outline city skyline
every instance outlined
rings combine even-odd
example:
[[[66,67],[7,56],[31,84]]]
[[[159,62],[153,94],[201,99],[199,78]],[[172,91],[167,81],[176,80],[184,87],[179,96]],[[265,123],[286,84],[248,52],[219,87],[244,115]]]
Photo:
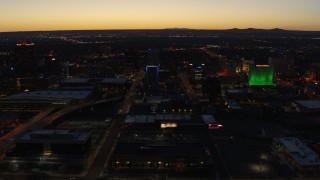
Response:
[[[160,1],[150,0],[108,0],[104,1],[98,0],[71,0],[67,1],[59,0],[54,1],[42,0],[31,0],[27,1],[15,0],[8,1],[4,0],[1,4],[0,10],[1,20],[0,32],[23,31],[70,30],[118,29],[152,29],[175,28],[208,29],[256,28],[263,29],[269,29],[278,28],[290,30],[320,31],[320,14],[318,10],[320,7],[320,2],[316,0],[284,0],[280,1],[272,0],[267,1],[245,0],[169,0]]]

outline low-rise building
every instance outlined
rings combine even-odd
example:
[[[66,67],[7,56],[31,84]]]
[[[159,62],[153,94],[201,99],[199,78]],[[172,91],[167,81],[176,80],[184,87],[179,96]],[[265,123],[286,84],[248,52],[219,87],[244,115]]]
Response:
[[[297,168],[303,173],[319,173],[320,167],[320,160],[319,155],[312,150],[307,145],[297,138],[293,137],[281,137],[277,138],[274,138],[274,144],[276,148],[279,152],[283,152],[288,156],[289,160],[288,160],[291,164]]]
[[[91,99],[93,94],[92,90],[79,91],[63,90],[52,90],[48,91],[37,91],[18,93],[6,97],[0,98],[0,110],[4,109],[8,111],[37,111],[52,107],[59,107],[68,105],[72,104],[76,104],[85,102]]]
[[[297,111],[301,113],[309,114],[313,114],[320,113],[320,100],[297,100],[293,102],[293,104],[296,108]]]
[[[87,132],[76,132],[71,130],[63,129],[44,129],[42,130],[35,130],[27,132],[23,134],[15,139],[16,143],[16,147],[12,151],[7,153],[5,159],[7,162],[26,163],[34,163],[41,162],[42,160],[50,162],[54,164],[62,164],[76,166],[85,166],[90,152],[91,146],[91,134]]]

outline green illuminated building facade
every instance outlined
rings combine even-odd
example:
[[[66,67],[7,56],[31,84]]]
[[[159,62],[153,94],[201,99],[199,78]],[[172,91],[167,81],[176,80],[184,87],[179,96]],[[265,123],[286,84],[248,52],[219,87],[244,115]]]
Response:
[[[249,78],[249,85],[252,86],[269,86],[274,85],[273,82],[274,67],[271,65],[256,65],[250,67]]]

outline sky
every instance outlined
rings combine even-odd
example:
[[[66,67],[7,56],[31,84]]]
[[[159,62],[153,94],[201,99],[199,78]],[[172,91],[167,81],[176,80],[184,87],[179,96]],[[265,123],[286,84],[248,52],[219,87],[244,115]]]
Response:
[[[320,30],[320,0],[0,0],[0,32],[16,31],[53,30],[80,30],[103,29],[151,29],[174,28],[215,29],[248,28],[257,28],[268,29],[279,28],[291,30]]]

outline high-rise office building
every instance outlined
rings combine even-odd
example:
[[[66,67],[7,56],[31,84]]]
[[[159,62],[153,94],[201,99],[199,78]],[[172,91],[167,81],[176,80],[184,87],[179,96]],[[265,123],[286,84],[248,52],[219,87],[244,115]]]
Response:
[[[272,65],[257,65],[253,66],[250,66],[249,79],[249,85],[252,86],[267,86],[274,85],[273,81],[274,69]]]
[[[31,77],[35,75],[37,68],[38,63],[37,63],[35,59],[34,48],[34,43],[30,43],[29,41],[25,40],[23,41],[22,41],[16,45],[15,54],[14,65],[15,63],[14,71],[18,78],[19,77]]]
[[[189,64],[188,69],[191,82],[192,81],[201,81],[204,77],[204,72],[205,64]]]
[[[45,69],[45,73],[44,73],[46,78],[49,78],[56,77],[60,76],[62,70],[61,69],[60,61],[59,60],[56,56],[56,54],[55,52],[51,50],[51,52],[50,50],[45,58],[45,63],[44,61]]]
[[[145,76],[146,84],[153,86],[157,86],[159,81],[159,66],[151,65],[147,65],[145,71]]]
[[[311,79],[315,81],[319,81],[320,79],[320,63],[314,63],[316,64],[312,64],[311,70],[311,74],[309,75],[311,75]]]
[[[274,73],[277,75],[283,74],[286,75],[292,73],[294,70],[294,61],[292,59],[284,58],[268,58],[268,63],[269,65],[273,65],[274,69]]]
[[[127,64],[133,64],[135,68],[139,67],[139,62],[138,51],[134,49],[126,49],[125,54],[125,56],[127,60]]]
[[[213,76],[207,76],[206,78],[202,80],[202,90],[203,94],[213,98],[216,98],[220,96],[221,92],[221,83],[219,77]]]
[[[149,64],[158,65],[159,63],[159,50],[154,48],[150,48],[149,50],[148,48],[147,57],[147,64]]]

